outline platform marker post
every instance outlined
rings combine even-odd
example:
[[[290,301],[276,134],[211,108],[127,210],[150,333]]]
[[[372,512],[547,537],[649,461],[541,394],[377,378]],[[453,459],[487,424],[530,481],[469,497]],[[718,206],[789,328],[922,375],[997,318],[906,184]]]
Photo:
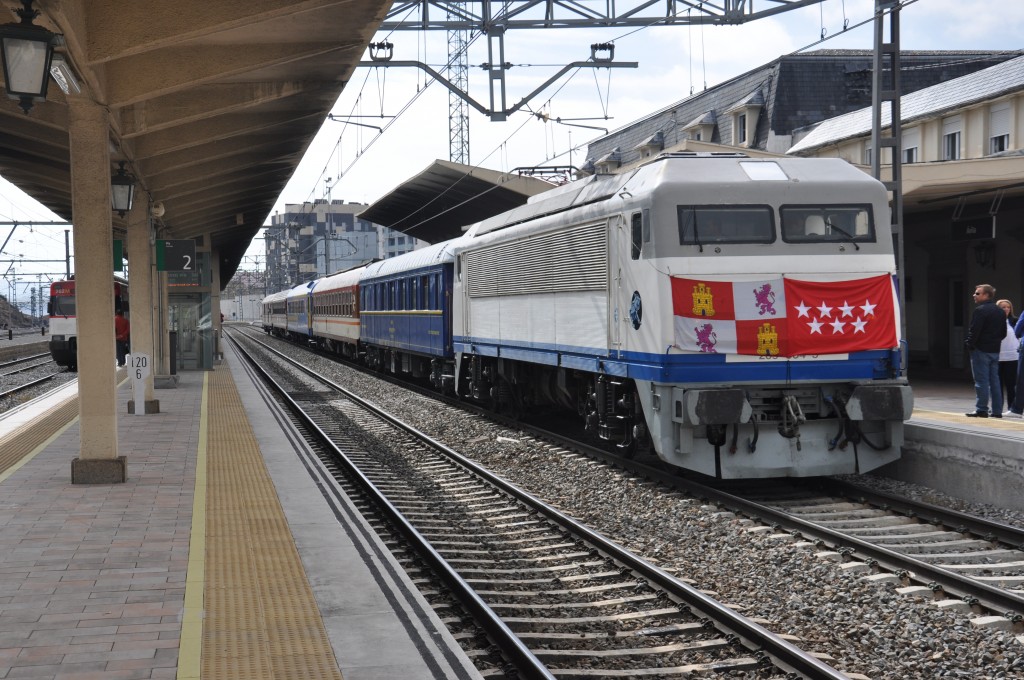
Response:
[[[127,354],[127,362],[129,373],[132,383],[134,406],[134,416],[145,415],[145,381],[149,377],[151,370],[151,357],[145,353]]]

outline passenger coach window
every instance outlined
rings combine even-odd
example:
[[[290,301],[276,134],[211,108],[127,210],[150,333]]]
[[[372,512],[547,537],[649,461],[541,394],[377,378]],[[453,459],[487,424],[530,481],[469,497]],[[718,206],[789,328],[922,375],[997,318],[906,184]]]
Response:
[[[702,245],[716,243],[771,243],[774,239],[774,223],[772,209],[768,206],[691,206],[681,205],[677,207],[679,239],[680,245]]]
[[[792,243],[851,242],[872,242],[876,240],[870,205],[831,205],[829,206],[787,206],[780,209],[783,240]]]

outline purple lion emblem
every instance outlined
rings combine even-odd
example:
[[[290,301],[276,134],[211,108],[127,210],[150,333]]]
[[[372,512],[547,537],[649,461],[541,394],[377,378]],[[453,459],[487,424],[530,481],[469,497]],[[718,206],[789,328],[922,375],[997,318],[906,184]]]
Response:
[[[755,301],[760,315],[770,314],[774,316],[776,312],[773,304],[776,298],[775,294],[771,287],[771,283],[765,283],[759,288],[754,290]]]
[[[697,337],[697,342],[701,352],[710,353],[717,353],[714,347],[717,342],[717,335],[714,331],[711,323],[705,323],[695,329]]]

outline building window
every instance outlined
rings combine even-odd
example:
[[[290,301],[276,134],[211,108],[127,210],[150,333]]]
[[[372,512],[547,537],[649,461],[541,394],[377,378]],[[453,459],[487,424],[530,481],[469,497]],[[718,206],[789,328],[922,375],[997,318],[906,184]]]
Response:
[[[745,144],[747,141],[746,127],[747,115],[744,113],[736,116],[736,128],[737,126],[736,138],[738,144]]]
[[[960,141],[961,133],[958,131],[943,135],[943,160],[956,160],[960,159]]]
[[[903,163],[919,163],[920,127],[913,127],[903,131],[901,137],[902,153],[901,158]]]
[[[943,120],[942,160],[957,160],[961,158],[961,130],[962,120],[960,116],[955,116]]]
[[[1009,102],[1001,102],[990,107],[989,114],[989,153],[993,154],[1009,150],[1010,146],[1009,136],[1011,124],[1011,110]]]
[[[871,165],[873,161],[873,156],[872,154],[873,150],[870,146],[866,146],[864,150],[863,157],[863,161],[864,165]]]

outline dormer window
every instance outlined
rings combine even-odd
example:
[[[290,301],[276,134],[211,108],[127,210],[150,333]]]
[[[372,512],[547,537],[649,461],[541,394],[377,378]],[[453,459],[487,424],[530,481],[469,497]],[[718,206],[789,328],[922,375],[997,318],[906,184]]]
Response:
[[[755,140],[757,124],[761,109],[765,106],[764,98],[760,90],[756,90],[727,109],[726,113],[732,117],[732,146],[752,147],[756,142]]]
[[[688,139],[696,141],[713,142],[714,133],[717,120],[716,115],[713,110],[702,113],[702,114],[681,128]]]
[[[651,158],[661,152],[664,148],[663,135],[661,130],[645,140],[634,149],[640,152],[641,159]]]
[[[611,174],[621,166],[621,151],[618,146],[617,147],[594,162],[595,170],[597,174]]]

